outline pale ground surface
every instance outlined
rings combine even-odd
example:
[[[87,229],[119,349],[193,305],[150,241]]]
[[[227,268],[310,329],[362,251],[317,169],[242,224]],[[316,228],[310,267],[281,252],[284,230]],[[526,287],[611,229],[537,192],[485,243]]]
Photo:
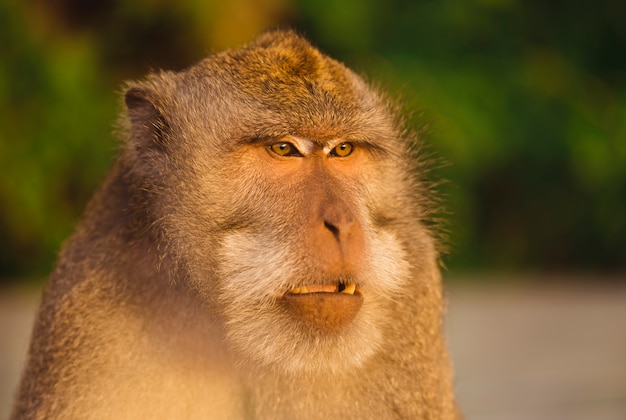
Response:
[[[533,279],[534,286],[508,286],[488,285],[470,286],[471,281],[460,284],[456,283],[448,287],[449,310],[446,323],[450,350],[454,359],[458,400],[468,420],[626,420],[626,286],[574,285],[561,278],[558,286],[541,287],[541,279]],[[30,329],[39,297],[37,290],[10,289],[0,289],[0,420],[8,419],[11,400],[25,356]]]

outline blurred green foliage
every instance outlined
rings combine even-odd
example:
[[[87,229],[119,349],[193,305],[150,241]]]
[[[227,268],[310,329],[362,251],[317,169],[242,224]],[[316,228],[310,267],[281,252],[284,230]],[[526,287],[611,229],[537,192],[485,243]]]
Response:
[[[626,3],[618,1],[420,0],[343,0],[283,0],[187,1],[157,0],[82,2],[75,0],[3,0],[0,9],[0,278],[40,276],[48,272],[63,239],[69,235],[85,204],[115,156],[116,142],[111,132],[119,106],[117,91],[123,80],[140,77],[153,68],[179,69],[216,50],[240,45],[265,28],[292,27],[405,102],[417,130],[431,143],[430,151],[449,162],[434,174],[450,181],[442,189],[449,212],[449,238],[453,253],[445,260],[452,269],[582,269],[622,271],[626,268],[626,19]]]

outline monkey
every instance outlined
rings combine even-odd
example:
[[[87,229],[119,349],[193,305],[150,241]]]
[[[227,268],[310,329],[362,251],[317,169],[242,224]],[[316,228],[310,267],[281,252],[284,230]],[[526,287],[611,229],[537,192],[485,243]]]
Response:
[[[44,290],[29,349],[28,358],[16,396],[11,419],[452,419],[458,416],[453,389],[452,370],[442,331],[444,304],[440,268],[441,242],[431,222],[433,193],[427,182],[418,143],[394,101],[349,68],[324,54],[293,30],[267,31],[241,48],[218,52],[179,72],[161,70],[124,86],[119,154],[70,239],[65,243]]]

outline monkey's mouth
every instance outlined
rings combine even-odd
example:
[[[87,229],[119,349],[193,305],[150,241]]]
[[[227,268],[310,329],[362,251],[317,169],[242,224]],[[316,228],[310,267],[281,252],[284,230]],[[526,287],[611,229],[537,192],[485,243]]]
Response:
[[[335,284],[314,284],[295,288],[291,290],[288,294],[299,295],[303,294],[318,293],[340,293],[352,295],[356,293],[360,293],[360,291],[357,291],[357,287],[355,283],[349,283],[345,284],[340,282]]]
[[[315,333],[335,333],[348,326],[357,315],[363,303],[363,295],[355,283],[337,283],[333,284],[313,284],[295,288],[284,294],[281,301],[291,316],[309,331]]]

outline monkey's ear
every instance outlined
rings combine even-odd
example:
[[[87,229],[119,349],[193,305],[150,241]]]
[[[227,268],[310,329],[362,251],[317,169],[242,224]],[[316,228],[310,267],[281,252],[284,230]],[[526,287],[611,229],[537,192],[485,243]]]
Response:
[[[136,87],[132,87],[125,92],[125,102],[127,107],[131,125],[131,138],[139,148],[164,149],[167,142],[169,127],[163,115],[155,103],[154,96],[149,90]]]

